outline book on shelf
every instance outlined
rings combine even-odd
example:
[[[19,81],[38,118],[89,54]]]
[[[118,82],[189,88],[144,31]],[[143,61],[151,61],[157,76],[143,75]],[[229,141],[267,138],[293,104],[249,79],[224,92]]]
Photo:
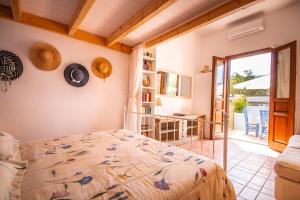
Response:
[[[145,70],[151,71],[152,69],[152,62],[147,60],[144,60],[143,67],[144,71]]]
[[[152,112],[152,108],[149,106],[141,106],[140,109],[140,114],[151,114]]]
[[[142,102],[151,102],[152,100],[151,95],[152,97],[151,92],[142,92]]]

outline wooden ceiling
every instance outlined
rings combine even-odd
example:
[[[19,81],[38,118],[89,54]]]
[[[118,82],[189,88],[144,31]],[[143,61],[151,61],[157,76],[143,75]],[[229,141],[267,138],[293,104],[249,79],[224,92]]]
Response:
[[[263,0],[0,0],[0,17],[21,23],[41,28],[81,40],[99,45],[126,53],[131,53],[132,47],[144,41],[148,48],[149,47],[174,38],[185,33],[195,29],[197,27],[205,25],[243,8],[250,6],[257,2]]]

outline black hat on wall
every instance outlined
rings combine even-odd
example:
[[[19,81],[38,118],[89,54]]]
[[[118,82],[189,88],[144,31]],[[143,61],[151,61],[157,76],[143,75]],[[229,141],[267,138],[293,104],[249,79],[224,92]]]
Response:
[[[67,66],[64,71],[64,77],[67,82],[71,85],[77,87],[81,87],[87,84],[87,83],[89,79],[89,74],[86,68],[83,66],[77,63],[74,63]]]

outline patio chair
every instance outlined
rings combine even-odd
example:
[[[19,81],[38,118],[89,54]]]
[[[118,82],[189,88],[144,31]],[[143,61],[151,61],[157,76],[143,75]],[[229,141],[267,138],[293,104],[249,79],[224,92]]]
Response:
[[[269,116],[269,111],[267,110],[260,110],[260,137],[262,140],[265,133],[267,136],[268,132]]]
[[[246,106],[243,110],[245,122],[245,134],[248,135],[249,131],[255,131],[256,137],[260,136],[259,135],[259,124],[257,123],[249,123],[248,115]]]

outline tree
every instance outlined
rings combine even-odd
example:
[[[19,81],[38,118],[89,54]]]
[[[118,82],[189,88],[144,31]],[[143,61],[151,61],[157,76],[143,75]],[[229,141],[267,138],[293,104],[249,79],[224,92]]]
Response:
[[[230,91],[233,95],[234,94],[237,92],[233,87],[233,85],[243,82],[250,80],[257,78],[256,77],[251,69],[249,70],[244,70],[242,75],[240,75],[240,74],[236,72],[232,75],[231,74],[230,81]],[[242,94],[246,92],[241,91],[240,93]]]

